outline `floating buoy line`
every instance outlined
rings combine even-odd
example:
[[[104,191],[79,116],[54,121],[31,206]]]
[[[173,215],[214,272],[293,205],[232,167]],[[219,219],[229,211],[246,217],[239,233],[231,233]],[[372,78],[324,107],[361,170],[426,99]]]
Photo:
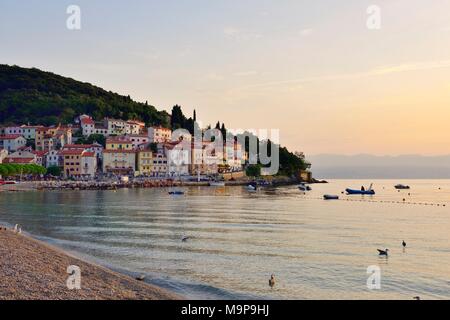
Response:
[[[396,200],[379,200],[359,199],[340,198],[332,201],[330,202],[336,201],[357,202],[376,203],[397,204],[408,205],[429,206],[446,207],[446,204],[439,203],[423,202],[398,201]],[[325,201],[323,197],[314,197],[310,198],[306,198],[308,199],[319,200]]]

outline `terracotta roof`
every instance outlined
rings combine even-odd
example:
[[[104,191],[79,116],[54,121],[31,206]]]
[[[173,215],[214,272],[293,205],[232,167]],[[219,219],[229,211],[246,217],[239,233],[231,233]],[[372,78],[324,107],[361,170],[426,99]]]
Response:
[[[134,150],[104,150],[103,153],[136,153],[136,151]]]
[[[91,125],[95,124],[94,120],[90,118],[82,118],[81,120],[81,124],[91,124]]]
[[[93,152],[84,152],[82,155],[82,157],[95,157],[95,153]]]
[[[33,158],[12,158],[8,157],[3,160],[5,164],[6,163],[10,163],[23,164],[27,164],[32,163],[36,160]]]
[[[20,137],[24,137],[21,135],[17,134],[13,134],[11,135],[6,135],[0,136],[0,140],[14,140]]]
[[[46,155],[47,153],[48,155],[48,151],[33,151],[32,153],[36,155],[38,157],[42,157]]]
[[[64,145],[63,149],[86,149],[96,147],[102,147],[102,145],[98,144],[68,144]]]
[[[59,153],[62,155],[82,155],[84,151],[84,149],[77,149],[75,150],[64,150]]]

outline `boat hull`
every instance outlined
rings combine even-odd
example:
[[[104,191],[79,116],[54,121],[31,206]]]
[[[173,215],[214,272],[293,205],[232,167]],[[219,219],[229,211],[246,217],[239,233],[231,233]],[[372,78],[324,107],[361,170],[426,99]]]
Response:
[[[346,189],[347,194],[352,195],[375,195],[375,191],[373,190],[368,190],[364,191],[360,190]]]

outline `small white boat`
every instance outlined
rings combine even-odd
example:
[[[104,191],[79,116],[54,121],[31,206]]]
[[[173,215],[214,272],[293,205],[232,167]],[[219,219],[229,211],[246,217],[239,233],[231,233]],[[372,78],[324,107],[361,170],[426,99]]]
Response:
[[[247,190],[252,192],[253,191],[257,191],[258,189],[257,185],[255,184],[250,184],[247,186]]]

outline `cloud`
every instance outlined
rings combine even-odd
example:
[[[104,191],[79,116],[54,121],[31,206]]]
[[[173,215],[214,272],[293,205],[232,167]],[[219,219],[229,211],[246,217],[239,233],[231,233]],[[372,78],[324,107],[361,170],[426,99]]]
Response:
[[[439,61],[432,61],[408,63],[398,65],[382,66],[366,71],[350,73],[334,74],[324,75],[313,77],[301,78],[286,80],[273,81],[262,83],[254,84],[239,88],[239,90],[247,89],[273,87],[284,85],[297,85],[301,86],[302,84],[315,82],[326,81],[348,80],[379,76],[383,76],[391,74],[416,71],[424,71],[445,68],[450,68],[450,60],[443,60]]]

